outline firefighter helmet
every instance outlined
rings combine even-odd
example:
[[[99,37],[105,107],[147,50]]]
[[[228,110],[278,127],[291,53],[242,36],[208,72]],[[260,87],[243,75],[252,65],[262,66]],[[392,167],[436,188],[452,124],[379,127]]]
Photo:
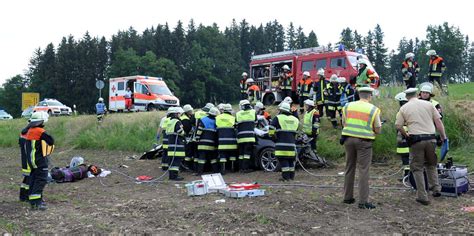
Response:
[[[432,94],[432,87],[428,85],[423,85],[420,90],[420,92],[426,92]]]
[[[332,74],[330,78],[330,82],[338,82],[338,76],[336,74]]]
[[[209,111],[213,106],[214,108],[214,104],[210,103],[206,103],[206,105],[201,109],[206,112]]]
[[[98,100],[98,102],[104,102],[104,100],[101,96]]]
[[[405,92],[401,92],[399,93],[395,96],[395,100],[400,101],[398,102],[404,101],[408,101],[406,97],[406,96]]]
[[[249,101],[245,99],[246,100],[242,100],[239,102],[239,106],[242,107],[246,105],[250,105],[250,102]]]
[[[309,99],[306,99],[304,102],[305,105],[311,106],[315,106],[314,101]]]
[[[362,58],[361,58],[356,62],[360,65],[361,64],[368,65],[368,61],[366,59]]]
[[[319,76],[324,76],[325,74],[325,70],[322,68],[320,68],[317,73]]]
[[[303,77],[304,76],[310,77],[310,73],[308,71],[304,71],[303,73]]]
[[[193,111],[193,107],[189,104],[187,104],[183,106],[183,108],[184,112],[188,112]]]
[[[426,54],[428,56],[433,56],[437,55],[436,51],[432,49],[430,50],[428,50]]]
[[[347,82],[346,78],[344,77],[338,77],[337,80],[338,83],[343,83]]]
[[[182,107],[177,107],[175,108],[176,112],[176,113],[180,114],[184,113],[184,111]]]
[[[258,102],[255,104],[255,108],[259,109],[260,110],[264,108],[264,106],[262,102]]]
[[[415,56],[415,54],[411,52],[407,53],[405,56],[405,60],[411,58],[413,59]]]
[[[221,111],[224,109],[224,105],[226,104],[221,103],[217,105],[218,110]]]
[[[290,105],[293,101],[292,98],[288,96],[287,98],[286,96],[282,102],[289,103]]]
[[[285,65],[281,68],[284,70],[290,71],[290,67],[287,65]]]
[[[232,105],[230,104],[224,104],[224,108],[223,108],[225,113],[226,112],[232,113],[233,111]]]
[[[216,116],[219,115],[219,111],[216,107],[212,107],[214,108],[211,108],[207,114],[212,116]]]
[[[249,75],[245,72],[243,72],[241,76],[244,77],[245,75],[245,77]]]
[[[46,112],[42,111],[37,111],[39,112],[34,112],[31,116],[29,120],[30,123],[36,122],[40,123],[41,122],[45,123],[48,122],[49,115]]]
[[[279,106],[279,110],[284,111],[289,113],[291,112],[291,108],[289,103],[281,103]]]
[[[247,84],[254,83],[254,79],[252,78],[248,78],[246,81]]]

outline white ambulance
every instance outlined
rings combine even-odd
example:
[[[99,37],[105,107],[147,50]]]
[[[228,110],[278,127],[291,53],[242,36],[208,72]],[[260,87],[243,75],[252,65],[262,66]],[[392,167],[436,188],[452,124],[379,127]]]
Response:
[[[136,111],[148,111],[157,109],[164,110],[171,106],[179,106],[180,103],[178,98],[174,96],[161,77],[153,77],[136,75],[138,76],[132,76],[113,78],[109,79],[109,110],[118,112],[126,110],[125,101],[125,97],[126,89],[129,88],[132,92],[132,105],[131,110]]]

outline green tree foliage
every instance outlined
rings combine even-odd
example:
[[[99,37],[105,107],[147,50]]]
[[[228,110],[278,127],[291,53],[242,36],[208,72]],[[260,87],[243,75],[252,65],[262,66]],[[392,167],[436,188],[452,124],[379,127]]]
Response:
[[[317,37],[315,33],[313,32],[315,31],[311,31],[308,36],[307,43],[307,47],[318,47],[319,45]]]
[[[384,34],[380,26],[380,25],[377,24],[374,30],[374,39],[373,43],[374,49],[374,58],[372,62],[375,69],[378,73],[381,78],[382,81],[386,82],[387,71],[386,70],[388,62],[387,53],[387,49],[384,44]]]
[[[340,40],[339,44],[343,44],[345,46],[346,50],[354,50],[355,48],[354,36],[351,29],[347,27],[348,28],[343,29],[341,33]]]
[[[27,79],[21,75],[17,75],[7,80],[3,85],[3,87],[0,91],[0,101],[1,107],[11,114],[11,115],[15,117],[19,117],[21,113],[21,104],[22,92],[27,92]]]

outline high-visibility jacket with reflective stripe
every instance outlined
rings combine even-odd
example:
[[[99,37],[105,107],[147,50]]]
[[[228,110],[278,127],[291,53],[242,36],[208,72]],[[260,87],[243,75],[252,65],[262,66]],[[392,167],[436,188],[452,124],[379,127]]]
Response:
[[[25,143],[26,145],[26,134],[20,134],[19,141],[20,152],[21,156],[22,174],[25,176],[29,176],[31,172],[30,164],[29,166],[28,164],[28,159],[29,159],[26,148]]]
[[[446,70],[446,66],[444,62],[443,58],[442,58],[438,56],[436,59],[430,59],[429,65],[429,69],[428,76],[437,77],[441,77],[443,72]]]
[[[216,123],[218,138],[218,150],[237,150],[237,141],[235,129],[235,121],[236,123],[235,117],[230,114],[226,113],[225,113],[218,115],[216,118]]]
[[[274,135],[276,136],[275,151],[275,156],[279,158],[296,158],[296,148],[295,139],[299,124],[299,120],[295,117],[291,115],[284,114],[280,114],[273,119],[269,134],[272,136]]]
[[[298,85],[298,92],[299,96],[309,97],[312,86],[312,82],[310,78],[308,78],[305,80],[301,79]]]
[[[23,146],[21,149],[24,149],[26,155],[27,161],[28,166],[32,169],[39,168],[48,168],[48,161],[47,157],[54,151],[54,139],[46,133],[44,129],[40,127],[33,127],[28,129],[28,131],[23,135],[24,139]]]
[[[328,83],[326,89],[328,95],[326,97],[326,103],[328,106],[332,106],[336,107],[340,105],[340,100],[342,92],[342,88],[339,83]]]
[[[166,132],[170,119],[169,117],[162,117],[163,120],[160,125],[161,131],[161,136],[163,148],[166,149],[168,148],[168,139],[166,133]]]
[[[260,100],[261,98],[261,94],[260,89],[257,85],[253,85],[249,87],[248,90],[249,101],[253,104],[254,104]]]
[[[409,153],[409,147],[406,139],[398,130],[397,135],[397,148],[396,150],[397,154],[405,154]],[[403,126],[403,127],[407,133],[408,132],[408,128],[407,126]]]
[[[411,62],[413,61],[404,60],[402,64],[401,70],[403,75],[403,79],[405,80],[409,80],[411,78],[416,78],[418,73],[420,72],[420,68],[417,62],[415,61]],[[408,75],[408,71],[409,72],[412,74],[410,78]]]
[[[186,136],[190,136],[192,131],[195,124],[194,116],[193,115],[189,116],[186,114],[182,114],[180,117],[181,122],[183,126],[184,131],[186,135]]]
[[[215,117],[207,116],[200,119],[197,132],[198,148],[198,150],[211,151],[212,151],[216,150],[217,144],[217,137],[216,122]]]
[[[180,119],[176,118],[171,118],[168,122],[167,128],[166,130],[166,134],[168,141],[168,152],[167,150],[168,157],[185,157],[185,139],[184,137],[185,133],[181,122]]]
[[[323,78],[318,81],[319,82],[314,82],[313,86],[313,90],[315,95],[314,100],[314,102],[315,100],[317,105],[321,105],[324,104],[325,100],[324,90],[325,90],[327,85],[327,81]]]
[[[367,67],[362,71],[359,70],[359,73],[356,79],[356,83],[358,87],[368,87],[371,82],[376,79],[377,79],[377,77],[374,72]]]
[[[303,123],[303,131],[308,135],[315,135],[319,133],[319,111],[316,109],[314,108],[310,111],[305,113]]]
[[[375,106],[367,102],[359,101],[349,103],[344,107],[343,111],[343,115],[345,119],[345,123],[344,127],[342,131],[342,135],[347,136],[375,140],[375,134],[373,130],[373,126],[375,118],[381,111]]]
[[[257,119],[256,113],[254,109],[249,109],[247,110],[242,110],[238,112],[237,112],[236,116],[237,126],[237,139],[238,143],[246,143],[251,142],[251,143],[255,142],[255,135],[254,130],[255,126],[255,122]]]
[[[281,88],[283,90],[291,90],[292,88],[292,86],[293,78],[291,74],[288,74],[288,77],[285,79],[281,79],[280,89]]]
[[[240,92],[243,93],[247,93],[248,86],[246,82],[246,78],[245,80],[243,79],[241,79],[240,82]]]

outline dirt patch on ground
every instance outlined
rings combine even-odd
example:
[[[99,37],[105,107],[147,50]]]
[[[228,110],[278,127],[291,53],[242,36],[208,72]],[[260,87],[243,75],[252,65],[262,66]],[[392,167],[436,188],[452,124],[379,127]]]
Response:
[[[214,202],[225,197],[215,194],[199,197],[187,197],[183,182],[179,184],[173,183],[137,184],[131,179],[115,172],[103,179],[95,178],[83,180],[75,183],[55,184],[48,185],[45,190],[45,198],[49,208],[46,212],[31,211],[28,205],[17,201],[20,178],[19,153],[18,149],[0,149],[1,157],[0,189],[1,199],[0,233],[177,233],[254,233],[261,234],[290,232],[295,234],[346,233],[364,234],[369,233],[473,233],[474,215],[461,212],[461,206],[474,206],[474,200],[472,192],[459,198],[442,197],[433,201],[431,206],[422,206],[414,201],[415,193],[409,190],[394,190],[372,189],[371,194],[372,201],[378,206],[373,210],[361,210],[355,205],[342,204],[342,178],[314,177],[302,171],[296,172],[297,184],[317,185],[322,187],[266,187],[266,196],[247,199],[233,199],[225,198],[225,203]],[[160,176],[162,172],[158,168],[158,161],[125,160],[134,153],[82,150],[68,150],[61,152],[57,151],[52,162],[58,166],[66,166],[73,155],[84,156],[88,162],[113,170],[118,170],[133,177],[140,175]],[[260,183],[278,183],[279,173],[266,173],[258,171],[248,174],[229,174],[225,176],[225,181],[256,181]],[[396,177],[371,180],[372,186],[402,188]],[[386,175],[395,171],[399,167],[373,167],[372,175]],[[325,170],[311,170],[320,174],[333,175],[343,170],[341,166]],[[183,173],[187,182],[198,178],[187,173]],[[130,168],[119,168],[123,163]]]

